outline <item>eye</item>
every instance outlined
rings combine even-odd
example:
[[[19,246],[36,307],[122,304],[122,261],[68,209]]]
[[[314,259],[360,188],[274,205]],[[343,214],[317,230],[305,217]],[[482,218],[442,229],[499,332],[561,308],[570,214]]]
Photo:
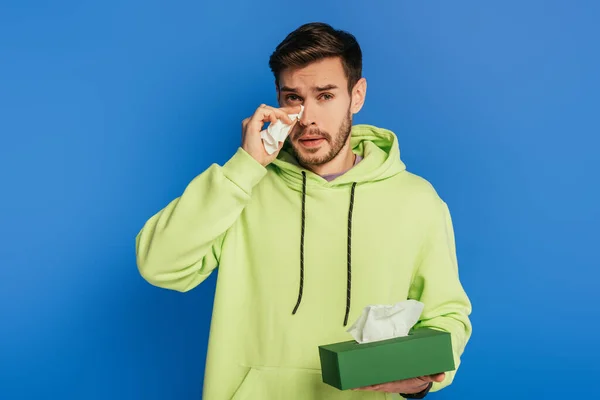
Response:
[[[321,98],[322,99],[326,101],[331,100],[335,97],[331,94],[329,93],[325,93],[320,96]]]
[[[286,99],[288,102],[301,101],[301,98],[296,95],[292,94],[286,96]]]

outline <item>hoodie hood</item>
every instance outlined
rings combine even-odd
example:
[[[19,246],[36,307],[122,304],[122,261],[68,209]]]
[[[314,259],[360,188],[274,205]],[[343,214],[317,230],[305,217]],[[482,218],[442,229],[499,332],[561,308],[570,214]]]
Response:
[[[350,144],[353,152],[363,157],[362,161],[348,171],[330,182],[299,165],[291,151],[291,146],[287,140],[275,161],[271,164],[279,175],[291,186],[300,189],[303,183],[303,171],[306,176],[306,185],[309,187],[314,185],[331,187],[349,185],[356,183],[372,182],[386,179],[403,172],[406,168],[400,157],[400,151],[397,137],[392,131],[371,125],[361,124],[352,126]]]

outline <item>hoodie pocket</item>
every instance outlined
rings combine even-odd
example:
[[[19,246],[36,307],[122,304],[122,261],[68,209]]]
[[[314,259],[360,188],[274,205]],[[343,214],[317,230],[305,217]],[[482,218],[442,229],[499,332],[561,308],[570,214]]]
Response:
[[[400,399],[401,397],[379,392],[355,391],[349,390],[341,391],[322,382],[321,371],[314,369],[284,368],[274,367],[250,367],[248,373],[235,393],[231,400],[278,400],[282,399],[291,400],[323,399],[330,400],[377,400]]]

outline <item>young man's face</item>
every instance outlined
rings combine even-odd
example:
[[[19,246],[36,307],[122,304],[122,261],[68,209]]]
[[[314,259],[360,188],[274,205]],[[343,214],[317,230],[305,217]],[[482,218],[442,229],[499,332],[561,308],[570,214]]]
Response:
[[[357,112],[363,106],[365,83],[362,78],[353,90],[352,95],[348,92],[348,84],[340,58],[329,58],[310,64],[306,67],[293,69],[289,68],[281,72],[279,79],[278,97],[280,106],[304,106],[304,111],[301,119],[297,122],[288,138],[294,153],[301,164],[309,166],[319,166],[327,163],[332,160],[344,150],[349,148],[349,138],[352,125],[352,114]]]

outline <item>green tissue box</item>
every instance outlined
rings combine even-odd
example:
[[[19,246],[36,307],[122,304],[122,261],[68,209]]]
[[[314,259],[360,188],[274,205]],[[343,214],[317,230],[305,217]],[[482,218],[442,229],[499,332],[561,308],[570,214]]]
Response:
[[[451,371],[455,369],[450,333],[428,328],[420,328],[410,332],[408,336],[395,338],[374,342],[360,344],[354,340],[319,346],[319,352],[321,364],[323,382],[341,390],[349,389]]]

